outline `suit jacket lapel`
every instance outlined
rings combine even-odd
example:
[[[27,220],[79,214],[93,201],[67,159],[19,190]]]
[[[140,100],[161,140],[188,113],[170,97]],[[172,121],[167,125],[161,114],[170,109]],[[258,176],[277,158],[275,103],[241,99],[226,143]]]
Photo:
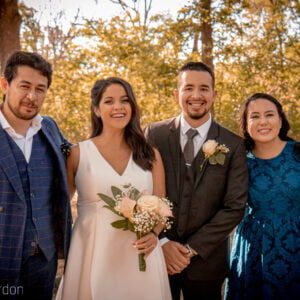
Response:
[[[25,201],[25,198],[22,186],[22,183],[19,174],[18,168],[16,164],[15,158],[9,145],[9,142],[7,137],[2,127],[0,125],[0,142],[1,140],[0,147],[0,166],[2,170],[6,175],[8,180],[11,184],[16,193],[21,200]]]
[[[181,158],[180,134],[180,116],[179,116],[174,119],[174,121],[170,127],[170,133],[168,139],[169,148],[169,152],[172,158],[172,164],[176,178],[176,183],[177,193],[180,189],[180,185],[182,173],[181,170],[184,170],[184,163]]]
[[[207,164],[207,163],[204,164],[202,169],[200,171],[200,167],[204,162],[205,157],[201,147],[198,153],[194,163],[198,164],[196,166],[197,169],[196,174],[195,187],[197,187],[205,171]],[[212,139],[216,141],[219,135],[218,124],[214,121],[212,121],[212,123],[207,135],[207,137],[204,143],[208,140]]]
[[[60,145],[58,145],[53,136],[51,131],[48,127],[46,123],[43,120],[41,129],[51,146],[59,162],[59,168],[65,165],[64,157],[63,156],[60,149]]]

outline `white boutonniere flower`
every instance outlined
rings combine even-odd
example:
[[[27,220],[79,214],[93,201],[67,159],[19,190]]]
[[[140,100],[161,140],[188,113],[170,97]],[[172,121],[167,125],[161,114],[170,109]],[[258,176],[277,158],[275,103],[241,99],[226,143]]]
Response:
[[[210,164],[214,165],[218,164],[223,165],[225,161],[225,154],[229,152],[229,148],[227,147],[223,144],[221,145],[214,140],[208,140],[203,144],[202,149],[203,152],[205,156],[204,162],[200,165],[200,169],[201,171],[203,167],[207,160]]]

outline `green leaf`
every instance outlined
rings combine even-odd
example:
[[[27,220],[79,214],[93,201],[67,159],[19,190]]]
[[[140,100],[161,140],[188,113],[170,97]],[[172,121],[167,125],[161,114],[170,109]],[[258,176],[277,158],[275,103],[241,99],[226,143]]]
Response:
[[[135,188],[133,188],[130,193],[129,196],[130,199],[137,200],[137,199],[140,194],[139,190],[138,190]]]
[[[122,195],[122,191],[118,188],[114,186],[112,186],[111,189],[112,193],[114,197],[121,196]]]
[[[114,200],[110,197],[104,194],[100,193],[98,193],[98,195],[109,207],[114,208],[116,204]]]
[[[126,219],[122,219],[124,220],[118,220],[111,223],[111,225],[115,228],[119,229],[128,230],[128,220]]]
[[[119,213],[113,208],[107,205],[102,206],[110,210],[114,213],[118,215],[120,215],[120,213]]]
[[[130,232],[135,232],[134,227],[134,226],[128,219],[128,230],[132,231]]]
[[[218,164],[223,165],[224,165],[225,159],[225,154],[223,153],[218,153],[216,156],[216,160]]]
[[[217,161],[215,155],[214,155],[210,157],[209,158],[209,163],[212,165],[216,165],[217,163]]]

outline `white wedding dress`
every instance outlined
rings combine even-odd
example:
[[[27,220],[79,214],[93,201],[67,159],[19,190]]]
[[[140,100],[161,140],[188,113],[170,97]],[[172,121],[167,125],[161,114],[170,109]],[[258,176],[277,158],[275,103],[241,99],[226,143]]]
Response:
[[[131,155],[124,173],[120,176],[103,157],[91,140],[79,143],[80,153],[79,165],[75,179],[78,195],[78,216],[73,229],[70,249],[65,273],[60,284],[56,299],[63,300],[164,300],[171,299],[170,291],[163,253],[159,243],[146,260],[147,267],[145,272],[139,271],[137,250],[131,244],[137,239],[134,233],[113,228],[110,223],[120,218],[108,209],[103,207],[104,203],[97,194],[101,193],[112,196],[111,189],[112,184],[122,189],[124,184],[130,183],[141,191],[147,189],[151,194],[153,185],[151,172],[141,169],[133,160]]]

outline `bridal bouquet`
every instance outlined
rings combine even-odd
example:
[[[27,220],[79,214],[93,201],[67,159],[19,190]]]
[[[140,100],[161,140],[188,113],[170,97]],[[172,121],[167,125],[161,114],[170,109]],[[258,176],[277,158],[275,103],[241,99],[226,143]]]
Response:
[[[171,228],[171,222],[168,218],[173,216],[171,211],[172,205],[167,199],[158,197],[153,195],[149,195],[146,190],[142,193],[130,184],[124,186],[124,191],[114,186],[111,187],[113,198],[103,194],[99,193],[99,197],[106,203],[105,207],[118,215],[123,217],[123,219],[112,222],[111,225],[116,228],[124,230],[129,230],[135,233],[138,239],[152,231],[159,223],[164,224],[164,230]],[[146,263],[144,258],[144,254],[139,254],[139,271],[146,271]]]

